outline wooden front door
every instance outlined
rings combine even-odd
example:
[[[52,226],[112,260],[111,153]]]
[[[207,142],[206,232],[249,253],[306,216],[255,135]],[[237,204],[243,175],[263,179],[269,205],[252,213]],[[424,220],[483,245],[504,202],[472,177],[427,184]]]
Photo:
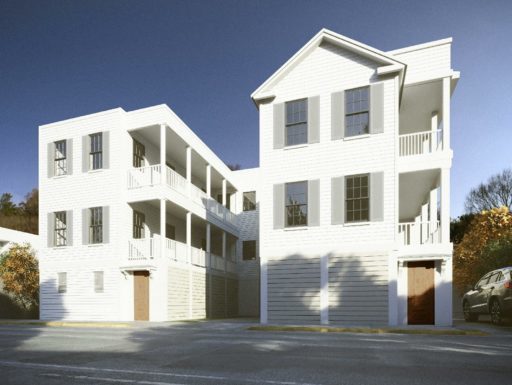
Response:
[[[149,320],[149,271],[136,271],[133,273],[134,277],[134,320],[147,321]]]
[[[408,324],[435,324],[435,285],[434,281],[435,261],[419,261],[417,262],[408,262],[407,266],[408,272]]]

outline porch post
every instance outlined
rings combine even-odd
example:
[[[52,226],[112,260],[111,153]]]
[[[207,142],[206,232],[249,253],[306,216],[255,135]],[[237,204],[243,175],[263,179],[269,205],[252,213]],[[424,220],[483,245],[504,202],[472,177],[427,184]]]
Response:
[[[226,206],[227,198],[227,183],[226,179],[223,179],[222,182],[222,205],[225,206]]]
[[[212,165],[208,164],[206,166],[206,193],[208,197],[211,197],[211,166]]]
[[[186,151],[186,172],[187,188],[189,197],[190,197],[191,191],[191,170],[192,164],[191,166],[192,158],[192,150],[190,146],[187,146]]]
[[[441,219],[441,243],[448,243],[450,240],[449,236],[450,230],[450,168],[442,168],[441,171]]]
[[[437,198],[438,190],[439,189],[435,188],[430,191],[429,202],[429,215],[431,230],[431,232],[434,238],[433,240],[434,244],[439,242],[439,234],[441,230],[437,226],[437,219],[438,221],[437,214],[438,216],[437,209]]]
[[[160,175],[161,179],[160,182],[162,186],[165,186],[166,182],[166,125],[164,124],[160,124],[160,166],[161,170],[160,171]]]
[[[435,152],[439,150],[438,145],[437,131],[438,129],[438,111],[433,111],[431,117],[431,147],[430,152]]]
[[[226,318],[228,313],[227,310],[228,305],[227,294],[227,241],[226,232],[222,230],[222,255],[224,262],[224,315]]]
[[[160,199],[160,234],[161,238],[160,245],[160,257],[164,258],[166,253],[166,200],[164,199]]]
[[[187,211],[186,218],[186,236],[187,256],[188,278],[188,318],[192,320],[192,306],[193,302],[192,295],[193,291],[192,290],[193,281],[192,270],[192,259],[191,238],[191,234],[192,228],[191,230],[192,213]]]

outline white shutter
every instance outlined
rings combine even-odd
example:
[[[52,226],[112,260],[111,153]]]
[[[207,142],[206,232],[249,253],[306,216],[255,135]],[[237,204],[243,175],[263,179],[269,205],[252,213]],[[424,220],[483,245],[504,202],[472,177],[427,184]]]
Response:
[[[320,97],[318,96],[308,98],[308,115],[307,119],[308,131],[308,143],[318,143],[320,140]]]
[[[278,103],[273,105],[273,137],[274,149],[279,149],[284,147],[285,139],[285,103]]]
[[[331,224],[343,224],[345,217],[345,204],[344,199],[345,193],[344,188],[345,190],[344,176],[339,177],[331,178]]]
[[[284,227],[285,213],[284,214],[285,206],[285,199],[284,184],[275,184],[273,187],[273,213],[274,229],[281,229]]]
[[[345,114],[345,110],[344,91],[339,92],[331,94],[331,140],[344,139]]]
[[[384,130],[384,83],[378,83],[370,85],[370,134],[382,133]]]

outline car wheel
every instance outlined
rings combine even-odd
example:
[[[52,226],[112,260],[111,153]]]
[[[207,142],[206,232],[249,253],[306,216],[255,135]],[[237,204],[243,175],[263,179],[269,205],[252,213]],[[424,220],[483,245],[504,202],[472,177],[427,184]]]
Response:
[[[478,320],[478,315],[471,312],[470,307],[470,305],[468,301],[465,301],[463,304],[463,308],[464,318],[466,322],[474,322]]]
[[[501,307],[498,300],[494,299],[491,304],[490,306],[490,310],[491,322],[496,325],[501,325],[503,322]]]

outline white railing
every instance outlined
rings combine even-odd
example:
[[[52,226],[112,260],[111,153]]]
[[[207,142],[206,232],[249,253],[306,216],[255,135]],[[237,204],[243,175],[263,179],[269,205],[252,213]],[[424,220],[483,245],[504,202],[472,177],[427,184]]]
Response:
[[[442,149],[442,130],[438,130],[434,131],[425,131],[408,134],[399,135],[399,146],[400,156],[422,155],[435,152]]]
[[[226,270],[227,272],[236,273],[236,263],[232,261],[228,260],[227,261]]]
[[[154,238],[143,238],[139,239],[130,239],[129,243],[128,260],[146,260],[154,258],[159,256],[159,240]]]
[[[221,257],[212,253],[211,254],[211,268],[214,269],[224,271],[225,268],[224,259]]]
[[[430,222],[416,222],[398,223],[398,229],[399,241],[404,246],[428,244],[434,244],[441,243],[441,232],[440,221],[432,221]]]
[[[199,188],[193,184],[191,184],[191,195],[193,200],[201,205],[201,206],[206,207],[207,205],[208,200],[211,199],[206,193]]]
[[[225,220],[235,226],[237,226],[237,218],[236,214],[235,214],[229,210],[230,209],[225,208]]]
[[[193,247],[191,247],[191,263],[194,265],[203,267],[206,266],[206,253],[204,250]]]
[[[166,238],[166,257],[172,260],[183,263],[188,263],[187,258],[187,245],[181,242]]]
[[[132,189],[141,187],[145,186],[149,186],[156,185],[161,183],[161,175],[160,171],[161,169],[160,165],[155,165],[151,166],[147,166],[143,167],[135,168],[128,170],[128,189]]]
[[[188,182],[185,178],[175,171],[170,168],[171,167],[166,166],[166,184],[173,189],[183,194],[184,195],[188,195]]]

